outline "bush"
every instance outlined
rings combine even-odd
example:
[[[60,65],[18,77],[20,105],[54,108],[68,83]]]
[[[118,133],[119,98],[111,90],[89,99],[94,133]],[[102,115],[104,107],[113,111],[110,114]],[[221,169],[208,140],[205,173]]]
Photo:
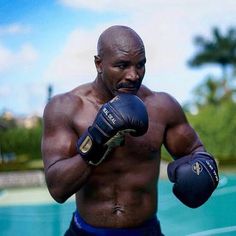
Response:
[[[201,109],[197,115],[188,114],[189,121],[193,127],[198,133],[205,146],[210,153],[214,154],[214,156],[222,162],[232,162],[236,161],[236,140],[234,136],[236,132],[236,104],[232,102],[226,102],[218,106],[207,106]]]
[[[0,142],[1,152],[2,154],[7,153],[14,153],[17,157],[21,155],[23,155],[27,157],[27,159],[41,159],[40,142],[41,144],[41,131],[42,129],[40,124],[35,127],[30,129],[28,129],[21,127],[11,128],[0,132]]]

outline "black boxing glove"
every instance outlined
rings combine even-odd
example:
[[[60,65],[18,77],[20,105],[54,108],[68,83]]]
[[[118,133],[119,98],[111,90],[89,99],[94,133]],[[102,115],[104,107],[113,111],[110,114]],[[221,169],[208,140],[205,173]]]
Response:
[[[167,171],[170,181],[174,183],[173,188],[173,192],[178,199],[187,206],[192,208],[196,208],[200,206],[206,202],[209,198],[218,185],[219,179],[218,173],[217,166],[215,161],[211,155],[205,152],[197,152],[187,156],[183,157],[176,160],[172,162],[168,165]]]
[[[100,109],[93,123],[84,133],[77,141],[77,148],[78,152],[83,159],[88,163],[92,165],[97,165],[101,163],[110,151],[112,149],[117,146],[120,146],[123,141],[124,134],[128,132],[129,133],[134,136],[140,136],[146,133],[148,126],[148,115],[144,103],[137,96],[130,94],[119,94],[110,101],[104,104]]]

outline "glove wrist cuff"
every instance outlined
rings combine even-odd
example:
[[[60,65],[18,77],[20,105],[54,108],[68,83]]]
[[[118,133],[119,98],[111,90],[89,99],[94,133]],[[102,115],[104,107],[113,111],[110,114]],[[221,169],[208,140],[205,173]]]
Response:
[[[98,143],[95,141],[93,136],[90,131],[90,129],[89,127],[78,140],[76,144],[77,150],[81,157],[84,161],[91,165],[97,166],[98,165],[102,162],[105,157],[104,153],[105,155],[107,148],[107,147]]]

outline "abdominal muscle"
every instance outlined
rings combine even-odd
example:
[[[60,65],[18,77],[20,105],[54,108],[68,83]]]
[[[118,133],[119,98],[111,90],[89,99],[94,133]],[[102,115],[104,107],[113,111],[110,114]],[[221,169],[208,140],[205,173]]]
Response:
[[[157,181],[159,173],[159,158],[151,158],[144,160],[137,160],[130,158],[114,157],[114,159],[103,163],[94,169],[94,171],[84,186],[76,195],[77,210],[78,210],[82,218],[89,224],[96,227],[105,227],[120,228],[135,227],[140,225],[155,215],[157,208]]]

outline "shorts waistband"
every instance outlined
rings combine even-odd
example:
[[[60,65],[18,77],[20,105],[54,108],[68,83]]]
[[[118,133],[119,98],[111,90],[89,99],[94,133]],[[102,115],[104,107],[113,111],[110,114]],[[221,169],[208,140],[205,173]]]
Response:
[[[88,234],[100,236],[111,236],[109,235],[115,236],[126,235],[133,236],[154,235],[162,235],[161,232],[159,220],[158,220],[156,214],[154,217],[147,221],[145,223],[138,227],[132,228],[113,228],[95,227],[85,222],[77,211],[74,214],[74,222],[77,228],[86,231]]]

